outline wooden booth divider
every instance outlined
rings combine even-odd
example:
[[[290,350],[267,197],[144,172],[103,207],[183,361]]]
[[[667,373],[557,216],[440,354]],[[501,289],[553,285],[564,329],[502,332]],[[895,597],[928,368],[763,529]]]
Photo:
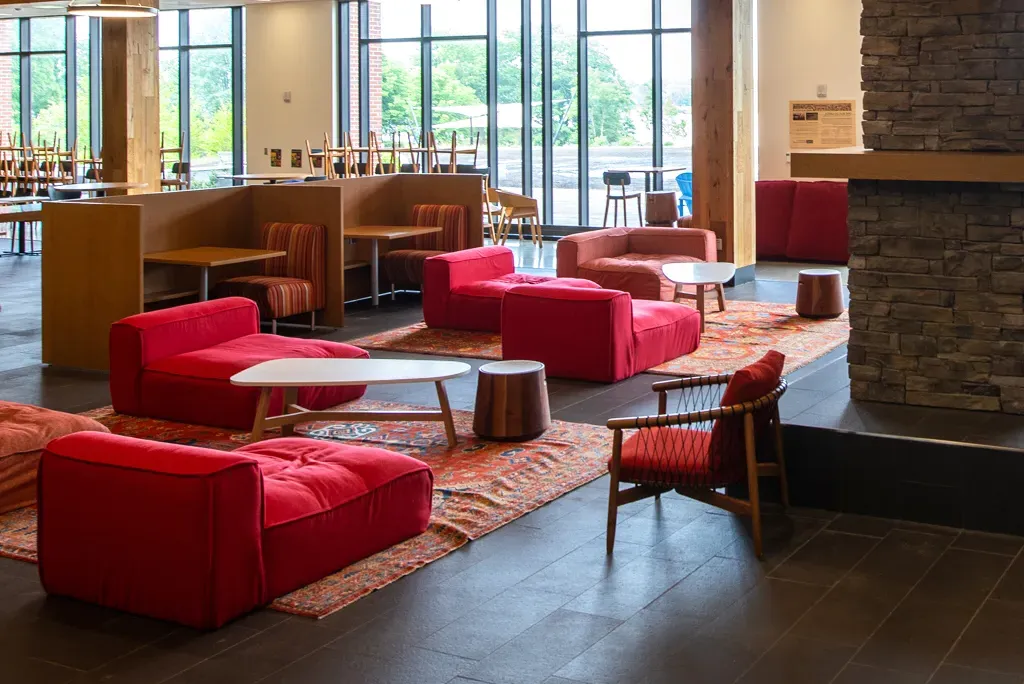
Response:
[[[448,203],[469,206],[469,246],[480,246],[483,238],[478,176],[396,174],[308,183],[234,187],[44,203],[43,211],[46,239],[42,262],[43,363],[59,366],[99,370],[109,369],[108,333],[112,322],[154,307],[196,301],[199,277],[196,268],[143,262],[146,253],[197,247],[259,248],[261,226],[268,222],[315,223],[326,227],[327,304],[317,319],[335,328],[344,325],[344,302],[369,294],[368,244],[344,240],[345,225],[409,225],[414,203]],[[214,268],[209,282],[259,270],[258,262]],[[397,241],[384,249],[409,247],[407,241]]]

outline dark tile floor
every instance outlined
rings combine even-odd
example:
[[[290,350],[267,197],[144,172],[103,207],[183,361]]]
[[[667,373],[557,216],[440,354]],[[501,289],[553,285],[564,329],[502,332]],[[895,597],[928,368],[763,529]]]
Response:
[[[32,565],[0,558],[0,683],[171,682],[237,683],[264,682],[491,683],[735,682],[940,684],[1024,682],[1024,539],[807,510],[773,511],[766,518],[766,560],[752,559],[746,524],[730,515],[674,495],[621,508],[615,555],[604,555],[607,481],[603,478],[566,495],[331,616],[315,621],[263,610],[210,634],[65,600],[45,598]],[[74,411],[105,405],[109,399],[104,375],[45,369],[39,366],[39,262],[35,258],[0,259],[0,397]],[[551,405],[556,418],[601,424],[609,417],[653,410],[649,375],[611,386],[551,380]],[[783,414],[797,420],[845,390],[843,355],[840,349],[793,375]],[[330,339],[345,339],[411,322],[419,316],[415,298],[407,297],[374,312],[355,304],[344,330],[319,332]],[[734,289],[732,298],[792,301],[793,283],[761,280]],[[374,389],[378,399],[432,402],[429,386],[421,391]],[[475,385],[471,375],[450,387],[453,406],[471,408]],[[881,410],[873,426],[885,427]]]

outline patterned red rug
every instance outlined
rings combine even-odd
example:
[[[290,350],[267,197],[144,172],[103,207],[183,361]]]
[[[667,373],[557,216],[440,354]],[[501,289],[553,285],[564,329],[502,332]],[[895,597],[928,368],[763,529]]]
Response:
[[[849,320],[847,314],[832,320],[812,320],[797,316],[791,304],[739,301],[728,301],[726,312],[709,313],[699,349],[691,354],[668,361],[648,371],[657,374],[677,376],[703,375],[734,372],[760,358],[772,348],[786,355],[786,373],[804,366],[847,342],[849,337]],[[436,355],[501,360],[501,334],[432,329],[420,323],[352,340],[351,344],[367,349],[395,351]],[[717,305],[709,302],[709,309]]]
[[[472,412],[454,411],[459,444],[449,450],[442,423],[313,423],[297,430],[314,438],[350,441],[391,449],[419,458],[430,465],[435,477],[432,520],[427,532],[274,601],[271,607],[282,612],[321,618],[394,581],[605,473],[611,446],[611,432],[601,427],[555,421],[551,429],[538,439],[526,443],[489,442],[472,434]],[[247,444],[248,435],[214,428],[123,416],[107,408],[87,413],[109,427],[114,434],[228,450]],[[27,508],[0,515],[0,556],[31,562],[36,560],[36,509]],[[358,408],[396,409],[402,407],[381,402],[360,401]]]

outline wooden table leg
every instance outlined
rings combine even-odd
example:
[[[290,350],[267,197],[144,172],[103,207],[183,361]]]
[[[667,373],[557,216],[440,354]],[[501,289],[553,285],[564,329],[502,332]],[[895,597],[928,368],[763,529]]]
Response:
[[[435,383],[439,402],[444,421],[448,442],[450,447],[455,447],[457,443],[457,436],[452,413],[445,387],[442,380]]]
[[[719,309],[721,313],[726,311],[725,299],[724,294],[724,288],[723,284],[716,284],[716,290],[718,299]]]
[[[255,419],[253,429],[250,438],[250,442],[256,442],[261,440],[264,432],[264,423],[267,417],[272,389],[269,387],[263,387],[261,391],[257,406]]]
[[[699,312],[701,321],[701,332],[705,332],[705,285],[699,283],[696,287],[696,300],[697,308]]]
[[[290,412],[289,407],[297,403],[298,387],[286,387],[284,390],[282,414],[286,414]],[[294,424],[281,425],[281,430],[282,436],[294,436]]]
[[[371,302],[373,307],[377,307],[379,303],[379,246],[377,239],[371,239],[371,254],[370,265],[371,287]]]

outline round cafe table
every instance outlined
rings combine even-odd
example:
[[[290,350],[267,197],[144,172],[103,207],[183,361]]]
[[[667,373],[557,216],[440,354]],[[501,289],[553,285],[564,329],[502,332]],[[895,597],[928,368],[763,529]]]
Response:
[[[735,275],[736,268],[734,264],[726,262],[692,262],[667,264],[663,266],[663,272],[668,279],[676,284],[676,301],[682,298],[696,300],[696,305],[701,317],[701,333],[705,328],[705,291],[708,285],[713,285],[716,292],[720,311],[725,311],[724,284],[732,280]],[[695,295],[690,294],[683,289],[688,286],[695,287]]]

